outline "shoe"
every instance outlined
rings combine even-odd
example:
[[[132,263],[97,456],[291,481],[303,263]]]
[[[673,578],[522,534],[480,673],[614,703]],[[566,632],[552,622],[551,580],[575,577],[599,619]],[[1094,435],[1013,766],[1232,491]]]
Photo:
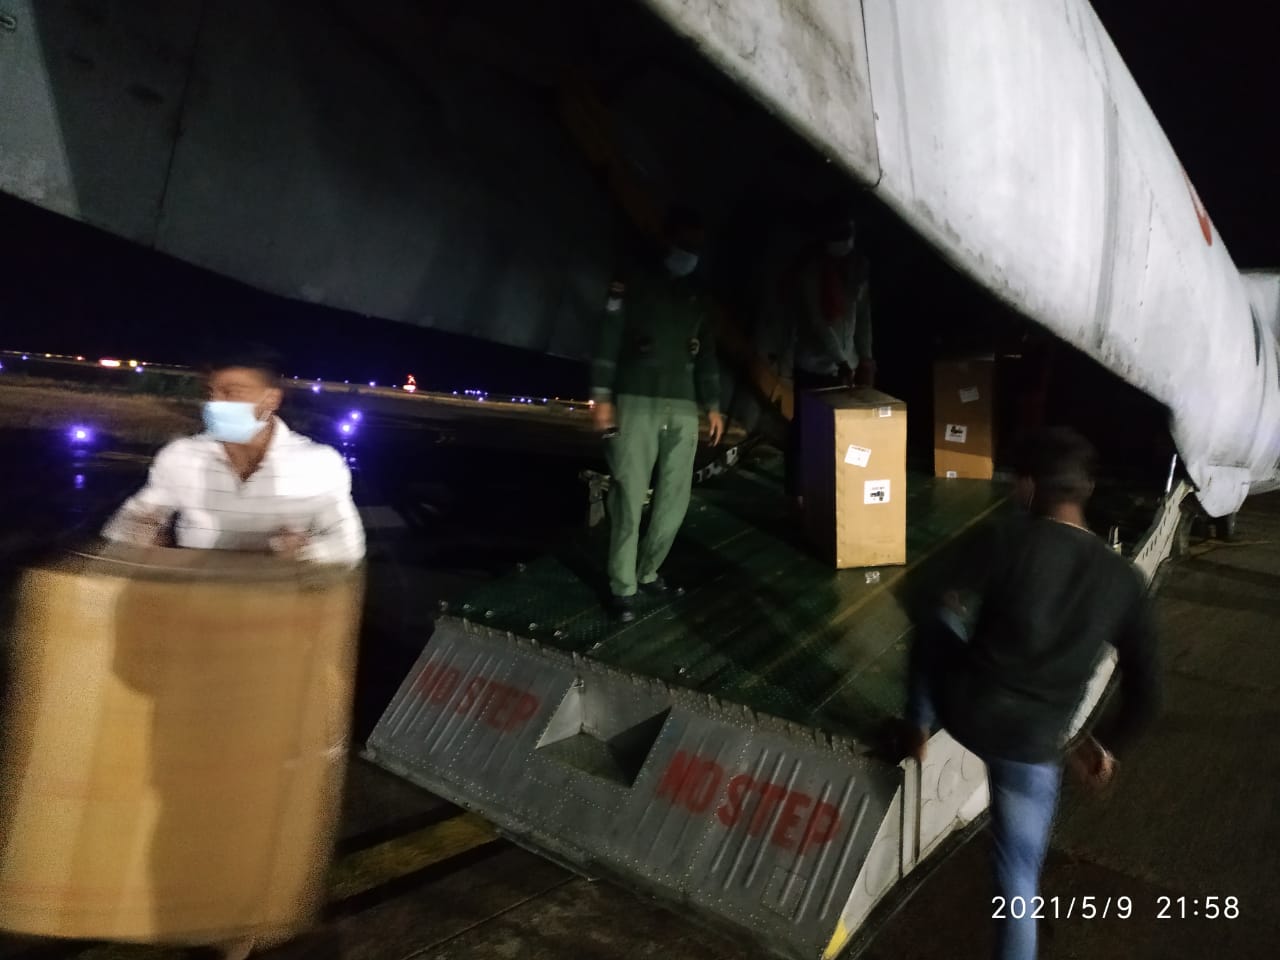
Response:
[[[684,592],[683,588],[675,587],[667,583],[663,577],[659,576],[656,579],[648,583],[641,583],[639,586],[640,590],[652,595],[659,596],[682,596]]]
[[[625,597],[614,595],[610,599],[609,610],[615,620],[624,623],[634,621],[635,617],[634,606],[634,597],[629,596]]]

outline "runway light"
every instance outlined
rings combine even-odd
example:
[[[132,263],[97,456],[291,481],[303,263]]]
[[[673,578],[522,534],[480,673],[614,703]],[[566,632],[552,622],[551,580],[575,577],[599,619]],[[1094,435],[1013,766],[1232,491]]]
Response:
[[[375,387],[377,386],[376,382],[370,380],[369,385],[371,387]]]
[[[85,484],[85,478],[83,474],[76,474],[74,480],[75,489],[82,490]]]
[[[81,444],[91,442],[92,438],[92,430],[86,426],[76,425],[71,428],[69,432],[69,438],[73,444]]]
[[[343,422],[340,427],[340,431],[345,435],[351,435],[354,430],[354,425],[350,422]]]
[[[362,414],[359,410],[354,410],[349,412],[348,419],[359,422],[362,418]]]
[[[127,365],[131,368],[136,368],[140,364],[135,360],[129,360]]]
[[[321,391],[321,385],[318,383],[311,385],[311,391],[316,394],[319,394]]]
[[[27,354],[23,354],[22,356],[22,360],[27,361],[25,360],[29,360],[29,356]]]
[[[139,365],[134,370],[135,373],[140,374],[144,373],[146,367]]]
[[[122,365],[119,360],[107,358],[103,358],[99,360],[99,364],[103,367],[108,368],[118,368]]]
[[[76,356],[76,360],[80,362],[84,362],[86,357],[82,356]]]

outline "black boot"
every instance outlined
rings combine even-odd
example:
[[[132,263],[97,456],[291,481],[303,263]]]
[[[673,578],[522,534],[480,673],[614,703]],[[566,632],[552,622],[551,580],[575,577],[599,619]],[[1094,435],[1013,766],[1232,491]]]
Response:
[[[658,576],[656,579],[648,583],[643,583],[639,585],[640,590],[652,595],[662,597],[676,597],[684,595],[684,589],[672,585],[665,581],[664,577]]]
[[[613,595],[609,604],[609,610],[614,619],[619,622],[626,623],[634,621],[635,617],[634,604],[634,597]]]

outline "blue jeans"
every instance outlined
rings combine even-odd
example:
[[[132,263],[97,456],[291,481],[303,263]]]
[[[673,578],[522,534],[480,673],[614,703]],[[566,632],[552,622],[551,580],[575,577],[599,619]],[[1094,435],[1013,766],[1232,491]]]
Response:
[[[991,797],[991,823],[994,842],[993,863],[997,892],[1003,899],[1003,919],[998,921],[995,957],[999,960],[1035,960],[1037,949],[1036,911],[1039,882],[1058,799],[1063,769],[1059,763],[1028,764],[994,758],[983,758],[987,768]]]
[[[1036,904],[1040,877],[1061,785],[1062,767],[1058,762],[1024,763],[979,755],[987,769],[990,792],[991,829],[994,841],[993,865],[997,892],[1003,901],[997,928],[995,960],[1035,960],[1037,951]],[[912,652],[908,686],[907,722],[932,731],[938,722],[931,689],[934,682],[946,682],[935,670],[944,660],[936,645],[960,641],[952,634],[943,630],[936,633],[928,627],[918,632]]]

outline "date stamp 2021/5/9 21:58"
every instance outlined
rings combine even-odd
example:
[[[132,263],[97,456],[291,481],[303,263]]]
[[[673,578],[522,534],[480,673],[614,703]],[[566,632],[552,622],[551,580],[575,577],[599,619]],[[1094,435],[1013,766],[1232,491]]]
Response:
[[[1238,919],[1241,914],[1239,897],[1233,896],[1162,896],[1138,898],[1123,896],[1033,897],[1029,899],[1017,896],[1010,898],[996,896],[992,898],[993,919],[1116,919],[1128,919],[1146,912],[1158,919]]]

